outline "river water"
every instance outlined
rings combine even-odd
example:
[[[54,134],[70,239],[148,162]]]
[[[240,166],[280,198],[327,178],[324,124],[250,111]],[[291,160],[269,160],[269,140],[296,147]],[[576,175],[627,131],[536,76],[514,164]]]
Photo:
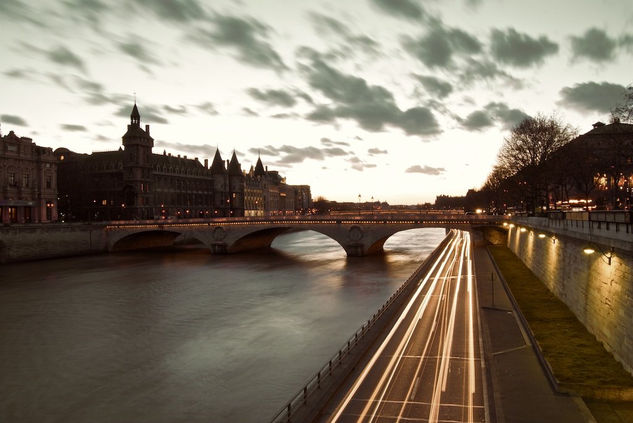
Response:
[[[387,241],[385,256],[347,259],[339,244],[316,232],[299,232],[277,237],[270,253],[213,256],[203,249],[187,248],[174,251],[121,253],[6,265],[0,267],[0,422],[266,422],[313,375],[401,284],[444,237],[444,229],[418,229],[398,233]]]

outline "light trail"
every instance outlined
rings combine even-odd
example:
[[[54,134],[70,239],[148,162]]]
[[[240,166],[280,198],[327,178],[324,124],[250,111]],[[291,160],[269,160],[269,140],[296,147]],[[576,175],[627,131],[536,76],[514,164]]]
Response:
[[[417,298],[423,290],[431,275],[449,249],[453,248],[455,244],[454,238],[445,247],[440,255],[433,264],[427,275],[416,291],[389,333],[367,365],[363,370],[341,404],[338,408],[331,422],[337,422],[354,395],[367,376],[370,371],[393,336],[408,313]]]

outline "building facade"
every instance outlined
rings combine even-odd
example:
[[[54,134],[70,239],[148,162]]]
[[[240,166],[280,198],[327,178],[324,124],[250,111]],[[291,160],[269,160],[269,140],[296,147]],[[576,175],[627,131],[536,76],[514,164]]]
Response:
[[[52,222],[57,220],[57,166],[56,159],[51,148],[37,146],[30,138],[18,136],[11,130],[8,135],[0,137],[0,222],[4,224],[22,223]]]
[[[140,114],[135,103],[119,150],[86,154],[75,153],[65,148],[55,150],[58,166],[60,219],[68,221],[90,221],[144,219],[202,218],[281,215],[305,212],[311,205],[309,185],[291,186],[275,171],[266,171],[259,158],[256,168],[247,173],[243,172],[235,151],[229,160],[224,161],[218,149],[210,166],[206,158],[202,164],[197,158],[174,156],[165,152],[156,155],[152,151],[154,141],[150,134],[149,124],[141,129]]]
[[[238,217],[244,215],[244,205],[243,174],[235,152],[226,167],[218,149],[210,169],[206,159],[203,164],[196,158],[192,159],[168,154],[156,154],[152,152],[154,141],[150,134],[149,124],[141,128],[139,111],[135,103],[126,132],[122,138],[122,147],[117,151],[97,152],[90,154],[79,154],[64,148],[57,149],[54,153],[58,161],[59,176],[60,214],[64,220],[96,221],[101,220],[156,219],[227,217],[231,216]]]

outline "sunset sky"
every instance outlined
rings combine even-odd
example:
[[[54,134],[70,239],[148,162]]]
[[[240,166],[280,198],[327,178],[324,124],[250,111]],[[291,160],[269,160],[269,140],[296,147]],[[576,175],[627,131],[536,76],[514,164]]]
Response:
[[[629,0],[553,0],[514,1],[492,0],[348,0],[342,1],[264,0],[0,0],[0,111],[2,135],[14,130],[17,135],[31,137],[38,145],[69,148],[79,152],[114,150],[119,148],[136,94],[142,124],[150,124],[156,152],[211,159],[217,146],[226,159],[235,148],[244,170],[248,170],[260,152],[263,163],[287,176],[288,184],[311,184],[313,196],[352,201],[373,199],[395,203],[432,202],[437,194],[461,195],[483,183],[510,128],[527,115],[555,113],[583,133],[597,120],[608,121],[609,112],[633,79],[633,3]]]

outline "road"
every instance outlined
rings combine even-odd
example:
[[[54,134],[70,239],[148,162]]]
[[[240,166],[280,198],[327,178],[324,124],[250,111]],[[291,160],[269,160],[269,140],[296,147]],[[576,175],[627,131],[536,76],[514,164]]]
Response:
[[[395,324],[362,370],[356,373],[356,378],[325,413],[327,422],[373,422],[380,423],[405,422],[486,422],[485,383],[482,369],[478,307],[472,263],[470,233],[457,230],[454,238],[448,243],[427,274],[420,282]]]

